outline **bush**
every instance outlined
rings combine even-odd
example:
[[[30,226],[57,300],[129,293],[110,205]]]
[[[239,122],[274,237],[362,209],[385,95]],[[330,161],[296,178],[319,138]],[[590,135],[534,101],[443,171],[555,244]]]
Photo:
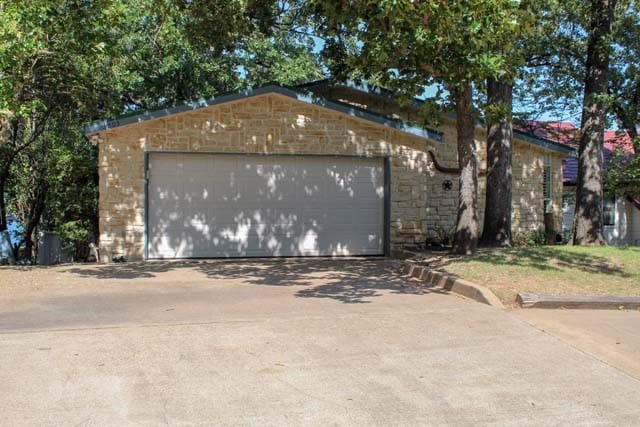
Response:
[[[512,238],[514,246],[519,247],[531,247],[542,246],[546,244],[546,238],[544,229],[540,229],[536,230],[528,231],[523,232],[515,233]]]
[[[65,254],[72,257],[75,260],[86,260],[89,256],[89,244],[92,238],[91,225],[89,221],[68,221],[59,226],[57,230],[62,240],[63,246],[65,249]]]
[[[428,229],[426,237],[424,244],[426,248],[442,248],[450,246],[452,243],[455,230],[455,226],[450,226],[447,228],[437,225],[433,227]]]

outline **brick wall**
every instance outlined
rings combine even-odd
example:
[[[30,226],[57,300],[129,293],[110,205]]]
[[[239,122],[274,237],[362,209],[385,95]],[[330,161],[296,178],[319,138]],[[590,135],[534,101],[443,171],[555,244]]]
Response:
[[[448,227],[455,222],[457,194],[457,177],[438,173],[429,160],[427,149],[434,151],[441,165],[454,168],[457,164],[455,129],[452,121],[445,121],[439,129],[444,135],[444,142],[427,140],[317,106],[300,102],[278,94],[268,94],[105,131],[96,136],[99,148],[100,195],[99,200],[100,230],[100,245],[105,261],[116,255],[123,255],[131,260],[143,258],[144,249],[144,151],[230,152],[235,153],[386,155],[391,157],[391,244],[396,247],[422,239],[427,228],[437,226]],[[531,229],[542,225],[542,173],[543,151],[524,143],[516,143],[514,153],[514,228]],[[559,190],[553,194],[559,217],[561,199],[560,156],[557,160]],[[480,129],[477,133],[479,152],[484,153],[483,133]],[[452,180],[452,190],[444,190],[443,180]],[[480,207],[484,205],[484,195],[480,194]],[[480,155],[483,168],[486,161]]]

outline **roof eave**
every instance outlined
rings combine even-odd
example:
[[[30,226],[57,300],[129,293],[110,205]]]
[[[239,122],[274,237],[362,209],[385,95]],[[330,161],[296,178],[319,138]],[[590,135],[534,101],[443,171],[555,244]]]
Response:
[[[439,142],[443,142],[443,133],[438,131],[413,125],[409,123],[393,119],[343,103],[328,100],[305,90],[303,91],[271,84],[259,88],[243,90],[225,94],[206,100],[191,102],[173,107],[151,111],[146,111],[112,120],[103,120],[95,121],[84,126],[83,131],[87,136],[124,126],[161,118],[176,114],[187,112],[270,93],[276,93],[303,102],[331,109],[353,117],[365,120],[398,130],[411,135]],[[531,143],[545,149],[568,155],[574,156],[576,152],[573,148],[548,140],[533,136],[524,132],[514,131],[514,136],[523,141]],[[331,84],[331,81],[324,80],[297,87],[303,90],[316,85]],[[355,85],[350,87],[357,90]]]
[[[386,89],[378,87],[360,84],[351,80],[348,80],[342,83],[337,83],[329,79],[324,79],[298,86],[299,88],[308,89],[312,89],[316,87],[336,87],[341,86],[375,96],[380,96],[388,99],[392,96],[392,92]],[[575,149],[560,143],[532,135],[530,133],[513,130],[514,136],[517,135],[520,140],[531,143],[545,149],[572,156],[575,156]],[[422,106],[425,102],[417,98],[414,98],[414,105],[418,107]],[[455,112],[450,112],[445,116],[455,120],[456,116]]]
[[[575,156],[575,149],[571,147],[545,139],[533,136],[527,133],[515,130],[514,129],[513,133],[516,138],[533,144],[545,149],[558,152],[567,155],[571,156]]]
[[[102,131],[109,130],[128,125],[161,118],[176,114],[195,110],[238,100],[271,92],[280,86],[269,85],[260,88],[234,92],[225,94],[206,100],[201,100],[182,104],[173,107],[155,110],[146,110],[137,114],[126,116],[111,120],[100,120],[89,123],[83,127],[83,132],[88,136]]]
[[[174,107],[152,111],[145,111],[134,115],[112,120],[102,120],[93,122],[83,127],[84,133],[88,136],[104,131],[128,125],[161,118],[176,114],[195,110],[266,94],[273,93],[288,97],[302,102],[327,108],[350,116],[379,124],[412,135],[441,142],[443,141],[443,133],[435,130],[414,126],[408,123],[392,119],[346,104],[327,100],[310,92],[303,92],[275,85],[269,85],[263,87],[226,94],[207,100],[188,103]]]

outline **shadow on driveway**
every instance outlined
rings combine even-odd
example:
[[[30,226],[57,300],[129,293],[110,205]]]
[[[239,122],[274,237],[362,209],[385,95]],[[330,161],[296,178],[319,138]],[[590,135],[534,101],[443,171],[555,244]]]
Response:
[[[156,278],[161,281],[166,273],[177,272],[181,281],[190,280],[197,282],[204,281],[210,283],[217,281],[236,280],[248,285],[269,286],[300,286],[305,288],[296,291],[295,296],[302,298],[329,298],[345,303],[369,303],[371,299],[382,295],[383,291],[400,294],[422,294],[426,292],[439,292],[414,285],[398,275],[398,268],[395,263],[381,259],[308,259],[238,260],[222,260],[132,263],[119,265],[113,264],[83,268],[73,268],[66,271],[72,274],[86,278],[119,280]]]
[[[0,330],[12,330],[97,327],[127,324],[152,324],[202,322],[259,317],[278,317],[280,313],[312,313],[326,315],[344,305],[368,306],[375,311],[396,303],[404,308],[408,302],[381,297],[393,295],[421,296],[442,291],[423,287],[400,276],[397,262],[381,259],[308,259],[221,260],[137,263],[57,267],[46,269],[35,269],[30,271],[37,274],[35,291],[30,287],[16,288],[15,292],[0,304]],[[313,304],[313,300],[335,301],[334,305]],[[292,300],[297,300],[302,304],[292,304]]]

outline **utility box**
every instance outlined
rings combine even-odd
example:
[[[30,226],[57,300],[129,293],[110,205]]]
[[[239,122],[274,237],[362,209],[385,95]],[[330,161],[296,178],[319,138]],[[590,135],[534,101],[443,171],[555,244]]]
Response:
[[[13,255],[11,246],[11,242],[8,231],[0,232],[0,264],[5,264],[7,263],[12,264],[16,261],[13,259]]]
[[[44,232],[39,235],[37,262],[40,265],[52,265],[61,263],[63,257],[62,253],[61,240],[58,234],[51,232]]]

